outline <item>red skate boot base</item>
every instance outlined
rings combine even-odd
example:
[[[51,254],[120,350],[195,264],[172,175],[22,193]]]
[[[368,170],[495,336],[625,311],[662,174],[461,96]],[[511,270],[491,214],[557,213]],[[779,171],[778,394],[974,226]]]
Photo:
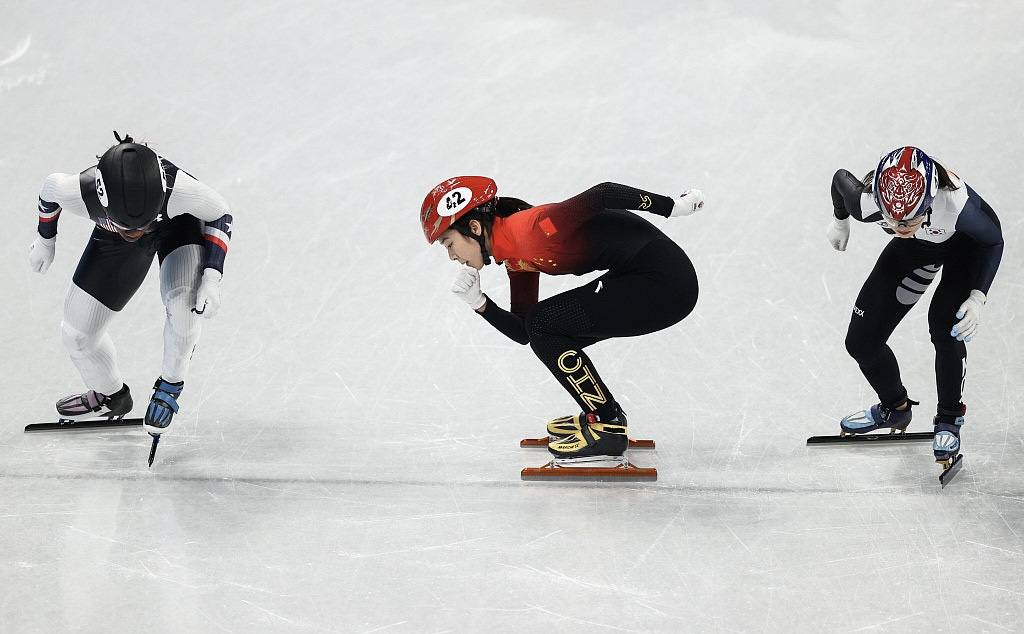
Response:
[[[624,457],[612,461],[592,462],[587,461],[572,463],[555,459],[540,467],[521,469],[521,480],[529,481],[657,481],[657,469],[638,467]],[[613,466],[592,466],[596,464],[613,464]]]
[[[520,441],[520,448],[539,447],[547,448],[548,444],[555,438],[550,436],[538,438],[525,438]],[[630,438],[628,447],[631,449],[655,449],[655,441],[647,439],[634,439]]]

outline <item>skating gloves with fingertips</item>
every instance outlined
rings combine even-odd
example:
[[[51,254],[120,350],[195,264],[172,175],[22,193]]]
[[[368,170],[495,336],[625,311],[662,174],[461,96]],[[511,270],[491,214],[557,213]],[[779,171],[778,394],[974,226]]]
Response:
[[[479,271],[469,266],[462,268],[452,284],[451,291],[475,310],[482,308],[486,302],[486,298],[481,291]]]
[[[678,198],[674,200],[674,204],[670,214],[673,217],[691,215],[704,207],[704,195],[701,190],[694,188],[686,191]]]
[[[973,337],[976,333],[980,324],[980,315],[982,308],[987,300],[986,295],[979,290],[976,289],[971,291],[969,296],[966,301],[962,303],[956,314],[956,318],[960,320],[953,327],[950,334],[959,341],[971,341]]]
[[[46,238],[38,235],[30,246],[29,255],[29,262],[32,271],[39,273],[45,273],[53,262],[55,254],[55,247],[56,237]]]
[[[849,218],[841,219],[834,218],[833,222],[829,226],[827,230],[827,238],[834,249],[841,252],[846,250],[850,234],[850,223]]]
[[[196,297],[196,304],[192,311],[207,319],[212,318],[219,310],[221,304],[220,293],[220,287],[222,279],[222,273],[216,269],[206,268],[203,272],[202,279]]]

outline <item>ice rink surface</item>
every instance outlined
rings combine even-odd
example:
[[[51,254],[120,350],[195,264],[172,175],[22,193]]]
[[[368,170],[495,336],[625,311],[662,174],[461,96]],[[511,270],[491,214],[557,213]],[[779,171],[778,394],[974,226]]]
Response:
[[[1004,632],[1024,630],[1024,442],[1022,415],[1021,186],[1024,10],[1019,3],[657,2],[371,2],[106,4],[5,2],[0,27],[0,255],[3,424],[0,428],[0,629],[4,632]],[[520,482],[519,469],[544,463],[545,451],[518,448],[520,437],[541,435],[545,420],[576,408],[529,350],[506,340],[447,292],[457,267],[424,241],[416,217],[427,189],[455,173],[492,175],[503,193],[538,203],[561,200],[604,180],[617,181],[672,195],[696,185],[708,194],[707,209],[694,217],[652,220],[687,249],[698,271],[702,294],[695,313],[669,331],[596,345],[589,353],[629,415],[632,433],[659,443],[634,461],[660,470],[657,483],[565,484]],[[178,414],[151,470],[143,431],[25,435],[24,424],[51,418],[57,397],[83,389],[58,337],[63,296],[92,225],[64,214],[55,263],[45,277],[29,272],[26,254],[36,226],[36,196],[46,174],[85,170],[112,141],[112,130],[128,131],[225,195],[237,220],[225,274],[222,313],[206,324]],[[970,354],[963,472],[943,491],[927,444],[854,449],[805,447],[807,435],[834,433],[838,418],[875,400],[843,344],[852,302],[888,236],[857,223],[845,254],[828,246],[829,182],[836,168],[866,173],[884,150],[917,144],[962,175],[1000,214],[1007,248]],[[159,368],[163,312],[153,273],[111,329],[140,415]],[[923,307],[916,307],[892,339],[912,397],[922,401],[911,429],[928,430],[935,403],[933,356]],[[483,271],[483,290],[507,306],[507,277],[494,265]],[[579,284],[572,276],[543,279],[542,297]]]

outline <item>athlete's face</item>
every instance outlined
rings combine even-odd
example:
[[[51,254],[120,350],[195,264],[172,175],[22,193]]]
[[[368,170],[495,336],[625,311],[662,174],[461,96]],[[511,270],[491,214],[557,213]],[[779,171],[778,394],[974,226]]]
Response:
[[[474,239],[464,235],[453,229],[449,229],[440,235],[439,241],[446,249],[450,259],[479,270],[483,268],[484,264],[483,257],[479,243]],[[470,230],[478,236],[482,230],[480,223],[474,220],[470,222]]]
[[[897,237],[906,239],[908,238],[912,238],[917,231],[922,225],[925,218],[924,214],[917,217],[909,221],[901,221],[894,224],[892,221],[887,221],[889,225],[896,233]]]
[[[121,226],[108,217],[110,223],[121,237],[128,242],[133,242],[137,241],[152,230],[156,222],[155,220],[149,223],[143,227],[138,229],[133,229]]]
[[[146,234],[146,229],[140,229],[134,230],[128,229],[124,229],[119,226],[115,225],[115,228],[120,236],[125,240],[129,242],[136,242]]]

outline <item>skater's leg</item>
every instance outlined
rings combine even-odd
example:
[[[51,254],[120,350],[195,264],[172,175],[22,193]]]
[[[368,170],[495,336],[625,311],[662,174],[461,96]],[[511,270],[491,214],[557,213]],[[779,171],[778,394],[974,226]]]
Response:
[[[953,411],[960,407],[966,374],[967,350],[964,341],[957,341],[950,333],[956,319],[955,313],[970,294],[973,248],[962,242],[948,257],[929,309],[928,317],[930,336],[936,353],[935,362],[938,407]]]
[[[883,251],[857,297],[845,342],[847,351],[857,362],[863,374],[878,396],[879,402],[869,408],[844,417],[840,423],[842,433],[863,433],[886,428],[896,431],[905,430],[911,421],[912,415],[910,409],[916,403],[910,400],[901,378],[898,362],[887,342],[895,328],[927,289],[940,267],[935,254],[910,241],[893,238]]]
[[[160,267],[161,293],[166,315],[164,331],[164,350],[161,376],[167,381],[173,383],[184,381],[188,366],[201,332],[201,318],[192,310],[195,305],[195,299],[200,279],[200,269],[202,254],[201,246],[192,244],[179,247],[165,257]]]
[[[967,349],[964,341],[957,341],[950,332],[956,320],[955,314],[961,303],[970,295],[973,251],[969,244],[963,243],[957,246],[944,265],[942,276],[929,309],[929,325],[931,340],[936,352],[935,363],[937,398],[937,408],[934,424],[933,450],[936,460],[947,465],[961,452],[960,429],[964,425],[966,409],[962,402],[967,366]]]
[[[532,349],[584,411],[613,416],[617,407],[613,397],[583,348],[596,342],[612,337],[636,336],[660,330],[682,320],[695,306],[697,295],[697,280],[691,264],[683,251],[671,241],[656,241],[635,257],[636,270],[608,274],[582,287],[565,292],[538,303],[525,318]]]
[[[109,395],[120,390],[123,384],[123,378],[118,368],[116,350],[107,329],[109,323],[115,312],[72,283],[66,296],[61,326],[62,340],[72,361],[78,370],[87,388],[100,394]]]
[[[123,308],[141,285],[152,259],[152,252],[145,243],[128,243],[115,234],[96,228],[81,257],[66,297],[61,328],[63,343],[88,389],[86,393],[69,396],[58,401],[57,408],[61,416],[124,414],[132,408],[131,398],[117,365],[117,355],[107,328],[113,316]]]
[[[120,389],[123,383],[117,364],[116,354],[113,343],[107,332],[107,327],[113,315],[122,309],[142,284],[152,260],[152,252],[143,244],[126,242],[115,234],[96,228],[93,233],[80,259],[66,297],[61,327],[64,344],[88,388],[102,394],[110,394]]]
[[[185,375],[201,331],[200,318],[193,310],[200,280],[202,256],[202,237],[199,220],[186,216],[181,216],[170,221],[161,229],[159,247],[161,294],[165,308],[164,351],[161,373],[154,385],[154,390],[144,420],[144,427],[152,436],[164,432],[178,411],[178,399],[183,391]]]
[[[621,455],[627,444],[625,415],[582,348],[611,337],[636,336],[656,331],[678,322],[693,310],[697,296],[697,280],[691,264],[683,251],[672,242],[661,241],[651,244],[638,254],[629,270],[610,273],[586,285],[541,302],[527,315],[526,326],[532,349],[581,407],[583,415],[553,420],[548,429],[550,435],[563,438],[549,443],[549,449],[557,458],[586,459],[599,455]]]
[[[900,375],[899,364],[887,342],[895,328],[926,290],[939,266],[927,261],[927,255],[919,252],[910,241],[893,239],[881,253],[877,262],[858,295],[850,322],[845,343],[847,351],[858,364],[865,377],[878,396],[881,403],[891,405],[903,401],[908,396]]]

